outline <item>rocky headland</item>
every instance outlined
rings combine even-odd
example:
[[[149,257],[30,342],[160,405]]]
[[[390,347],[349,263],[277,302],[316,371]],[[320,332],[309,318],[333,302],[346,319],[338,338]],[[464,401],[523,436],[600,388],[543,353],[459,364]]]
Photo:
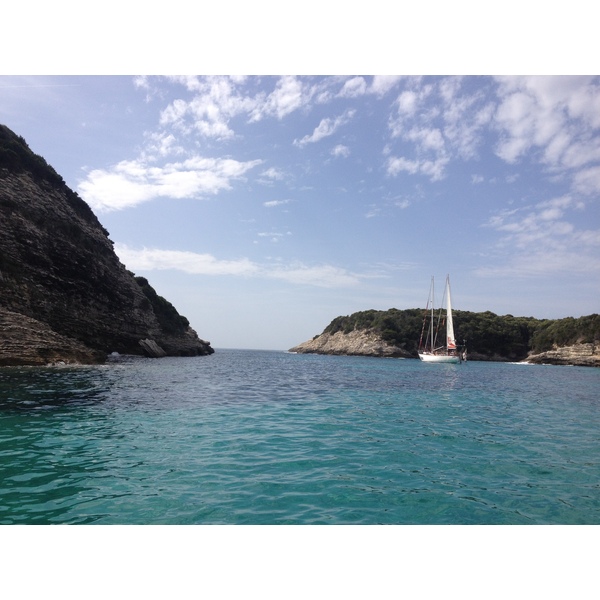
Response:
[[[145,278],[135,276],[119,261],[107,232],[89,207],[42,158],[31,151],[23,139],[0,124],[0,365],[43,365],[51,363],[102,363],[110,352],[151,356],[193,356],[213,354],[210,343],[199,338],[186,319],[166,300],[158,295]]]
[[[475,313],[456,310],[455,315],[455,327],[460,341],[466,341],[469,360],[483,361],[524,362],[541,364],[591,366],[600,367],[600,316],[596,314],[576,319],[571,317],[554,320],[542,320],[531,317],[498,316],[491,312]],[[386,311],[369,310],[335,318],[322,333],[290,349],[294,353],[305,353],[383,357],[418,358],[417,345],[422,332],[423,309],[390,309]]]

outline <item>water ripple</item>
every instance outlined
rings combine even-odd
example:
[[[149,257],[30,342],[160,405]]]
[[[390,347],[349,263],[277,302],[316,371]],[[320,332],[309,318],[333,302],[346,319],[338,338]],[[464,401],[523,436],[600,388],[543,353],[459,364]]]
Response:
[[[192,359],[128,360],[99,367],[39,369],[0,369],[0,523],[57,523],[418,524],[481,524],[600,523],[600,454],[598,450],[600,417],[599,370],[474,363],[438,368],[413,361],[293,355],[272,352],[221,351],[212,356]]]

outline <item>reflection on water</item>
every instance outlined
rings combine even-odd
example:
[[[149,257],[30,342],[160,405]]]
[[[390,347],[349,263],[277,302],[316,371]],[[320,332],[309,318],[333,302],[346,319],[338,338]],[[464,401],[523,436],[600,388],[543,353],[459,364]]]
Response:
[[[25,367],[23,368],[6,368],[0,369],[0,411],[20,410],[31,411],[80,405],[86,405],[102,400],[106,395],[106,383],[102,377],[103,372],[102,368],[79,367],[71,367],[37,368]]]

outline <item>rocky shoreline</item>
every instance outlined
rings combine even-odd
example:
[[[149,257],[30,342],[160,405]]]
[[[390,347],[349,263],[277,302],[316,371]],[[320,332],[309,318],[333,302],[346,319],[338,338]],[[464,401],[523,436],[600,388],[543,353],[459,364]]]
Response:
[[[356,330],[346,334],[340,331],[333,334],[324,333],[289,350],[289,352],[298,353],[369,356],[384,357],[409,358],[413,357],[408,352],[401,348],[389,344],[380,338],[376,333],[364,330],[356,331]]]
[[[557,347],[552,350],[538,354],[530,355],[524,362],[536,364],[566,365],[600,367],[600,346],[592,343],[583,343],[570,346],[562,347]]]
[[[399,347],[388,344],[376,333],[368,330],[355,330],[348,333],[338,331],[334,333],[323,333],[290,349],[289,352],[303,354],[318,354],[404,358],[419,358]],[[563,347],[557,347],[550,351],[537,354],[531,354],[519,362],[537,364],[584,366],[600,367],[600,345],[582,343]],[[500,356],[486,356],[470,350],[467,359],[477,361],[483,361],[506,362],[512,359]]]

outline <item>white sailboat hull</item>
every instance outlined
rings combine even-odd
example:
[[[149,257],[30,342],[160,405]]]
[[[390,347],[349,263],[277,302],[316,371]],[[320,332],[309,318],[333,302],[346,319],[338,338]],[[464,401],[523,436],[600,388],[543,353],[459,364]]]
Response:
[[[425,362],[436,363],[460,363],[460,356],[437,355],[424,353],[424,354],[419,353],[419,357],[421,361]]]

